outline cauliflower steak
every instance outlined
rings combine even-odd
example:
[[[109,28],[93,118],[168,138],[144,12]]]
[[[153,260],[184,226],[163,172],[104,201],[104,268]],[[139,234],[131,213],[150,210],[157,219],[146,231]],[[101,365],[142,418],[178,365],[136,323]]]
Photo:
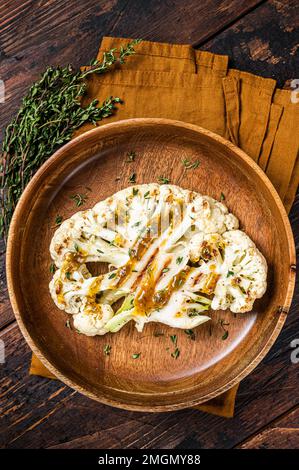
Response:
[[[160,322],[176,328],[191,329],[209,320],[208,310],[229,309],[233,312],[247,312],[252,309],[255,299],[262,297],[266,289],[267,267],[266,261],[253,242],[239,227],[239,222],[224,204],[209,197],[173,185],[143,184],[127,188],[100,202],[91,209],[78,212],[62,223],[53,236],[50,247],[51,256],[57,268],[49,287],[52,298],[58,307],[73,316],[75,329],[88,336],[102,335],[108,332],[116,332],[132,319],[139,332],[147,322]],[[92,276],[86,264],[91,262],[108,263],[108,273]],[[121,299],[123,304],[116,310],[115,303]]]

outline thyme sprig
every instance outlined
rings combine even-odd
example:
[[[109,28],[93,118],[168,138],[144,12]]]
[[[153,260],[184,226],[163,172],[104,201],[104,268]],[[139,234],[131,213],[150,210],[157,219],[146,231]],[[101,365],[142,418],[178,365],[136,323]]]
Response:
[[[102,74],[108,72],[116,63],[123,64],[127,58],[135,52],[134,48],[141,40],[134,40],[119,49],[113,49],[103,54],[102,59],[93,61],[91,66],[82,71],[75,71],[70,65],[65,67],[49,67],[42,75],[39,81],[35,82],[24,99],[16,116],[6,128],[2,149],[0,168],[1,187],[0,198],[0,235],[6,239],[11,218],[17,203],[24,189],[38,168],[61,146],[71,139],[74,131],[86,123],[95,124],[99,121],[113,114],[117,104],[121,103],[121,98],[109,96],[101,105],[98,100],[92,100],[85,108],[81,107],[82,97],[86,94],[87,84],[86,79],[91,73]]]

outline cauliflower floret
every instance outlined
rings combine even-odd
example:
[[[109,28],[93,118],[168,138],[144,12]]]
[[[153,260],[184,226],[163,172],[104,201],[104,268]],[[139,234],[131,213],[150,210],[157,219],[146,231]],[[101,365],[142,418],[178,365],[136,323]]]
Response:
[[[223,204],[217,201],[210,197],[206,196],[201,196],[196,198],[195,198],[193,206],[196,217],[194,224],[200,232],[204,232],[205,234],[212,233],[222,233],[229,229],[237,229],[239,225],[238,219],[232,214],[229,213],[227,207]],[[192,207],[191,209],[191,216],[192,214]]]
[[[262,297],[266,290],[267,284],[267,264],[265,259],[253,242],[245,233],[239,230],[235,230],[224,233],[223,238],[225,242],[224,261],[221,270],[221,275],[216,285],[212,302],[211,307],[216,310],[229,308],[233,313],[248,312],[252,309],[255,299]]]
[[[84,311],[74,315],[74,327],[80,332],[88,336],[103,335],[107,333],[107,330],[104,328],[107,322],[112,318],[114,314],[113,310],[111,306],[106,304],[97,304],[97,312],[91,313]]]

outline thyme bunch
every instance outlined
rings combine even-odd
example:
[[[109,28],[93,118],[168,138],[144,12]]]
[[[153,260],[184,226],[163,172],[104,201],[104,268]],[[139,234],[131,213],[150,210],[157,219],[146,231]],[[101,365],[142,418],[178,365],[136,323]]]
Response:
[[[10,221],[17,203],[24,189],[36,171],[57,149],[71,139],[74,131],[86,123],[95,124],[99,121],[113,114],[117,104],[122,102],[118,97],[107,97],[100,106],[98,100],[93,100],[86,108],[81,107],[81,100],[86,92],[87,85],[86,78],[93,73],[102,74],[108,72],[116,63],[123,64],[128,56],[135,54],[134,46],[138,44],[141,40],[134,40],[125,46],[105,52],[101,60],[94,60],[89,67],[82,71],[75,71],[70,65],[65,67],[48,67],[39,80],[34,83],[25,97],[16,116],[6,128],[3,142],[0,169],[1,179],[0,202],[0,234],[6,240]]]

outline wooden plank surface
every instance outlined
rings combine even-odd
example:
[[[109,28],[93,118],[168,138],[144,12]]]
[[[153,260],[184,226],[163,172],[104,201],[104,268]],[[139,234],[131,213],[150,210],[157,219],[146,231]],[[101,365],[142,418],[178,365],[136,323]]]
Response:
[[[28,376],[28,368],[31,354],[15,323],[5,287],[4,260],[5,246],[0,246],[0,319],[1,337],[5,342],[7,362],[1,367],[0,396],[2,412],[0,431],[0,447],[77,447],[182,448],[219,447],[298,446],[298,366],[290,362],[290,341],[299,336],[297,323],[299,300],[298,280],[296,293],[286,325],[274,346],[261,365],[242,382],[237,398],[236,415],[232,421],[191,410],[162,414],[131,413],[106,407],[81,396],[59,382]],[[262,2],[252,1],[179,1],[160,2],[156,0],[138,2],[117,0],[75,2],[58,0],[54,2],[6,0],[0,4],[0,77],[6,84],[6,103],[0,107],[0,126],[2,130],[17,108],[21,98],[32,81],[36,79],[46,65],[71,63],[77,66],[90,61],[95,55],[102,35],[141,37],[152,40],[193,44],[214,52],[227,53],[233,58],[233,66],[265,76],[277,78],[280,84],[295,76],[295,54],[298,46],[295,33],[298,17],[295,0]],[[299,248],[299,196],[290,215],[298,252]]]
[[[299,449],[299,407],[297,407],[279,419],[274,421],[271,425],[262,431],[248,439],[248,440],[240,445],[239,448],[246,449],[274,449],[278,448],[287,449]]]
[[[222,54],[226,54],[231,57],[230,66],[241,70],[245,70],[264,77],[277,79],[278,86],[283,87],[287,80],[296,78],[298,74],[298,55],[299,43],[297,31],[299,27],[299,4],[297,0],[278,1],[272,0],[261,5],[236,22],[230,27],[225,29],[222,33],[218,34],[202,46],[203,49]]]

